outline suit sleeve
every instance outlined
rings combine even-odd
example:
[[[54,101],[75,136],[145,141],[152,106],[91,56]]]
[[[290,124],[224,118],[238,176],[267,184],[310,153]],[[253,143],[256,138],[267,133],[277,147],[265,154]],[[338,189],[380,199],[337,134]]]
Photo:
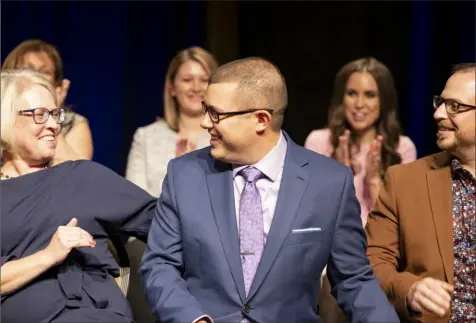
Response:
[[[167,172],[162,189],[162,193],[157,205],[148,240],[148,245],[143,257],[139,273],[145,288],[146,297],[154,313],[161,322],[192,322],[198,318],[206,315],[195,297],[190,293],[182,276],[184,264],[182,254],[182,243],[180,223],[180,217],[175,196],[174,177],[174,161],[170,161]]]
[[[399,244],[399,221],[394,194],[394,175],[390,167],[385,176],[383,187],[381,187],[379,196],[374,209],[369,216],[366,228],[368,239],[368,245],[367,254],[376,275],[381,280],[381,285],[389,300],[395,307],[400,316],[410,320],[411,316],[407,306],[406,297],[412,285],[420,279],[416,276],[408,272],[399,272],[398,270],[401,259]]]
[[[390,323],[399,322],[398,317],[379,285],[379,281],[373,274],[366,252],[367,242],[365,232],[362,226],[359,203],[355,195],[355,190],[353,184],[353,175],[350,169],[347,169],[340,207],[335,225],[335,229],[327,271],[333,294],[339,305],[353,323],[375,322],[384,323]]]

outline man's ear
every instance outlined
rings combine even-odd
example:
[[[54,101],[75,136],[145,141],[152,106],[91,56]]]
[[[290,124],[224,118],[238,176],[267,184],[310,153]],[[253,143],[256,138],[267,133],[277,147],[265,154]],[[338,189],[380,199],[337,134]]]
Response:
[[[265,130],[271,126],[271,123],[272,117],[270,112],[264,110],[260,110],[254,113],[257,121],[256,127],[256,131],[260,133],[265,131]]]

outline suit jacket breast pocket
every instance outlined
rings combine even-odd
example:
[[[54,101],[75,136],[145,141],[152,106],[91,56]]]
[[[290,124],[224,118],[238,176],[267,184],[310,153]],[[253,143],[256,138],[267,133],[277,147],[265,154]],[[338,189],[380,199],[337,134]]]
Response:
[[[326,236],[326,232],[321,230],[317,231],[318,230],[315,230],[311,231],[292,231],[288,236],[285,243],[287,245],[301,244],[308,243],[313,243],[322,242]]]

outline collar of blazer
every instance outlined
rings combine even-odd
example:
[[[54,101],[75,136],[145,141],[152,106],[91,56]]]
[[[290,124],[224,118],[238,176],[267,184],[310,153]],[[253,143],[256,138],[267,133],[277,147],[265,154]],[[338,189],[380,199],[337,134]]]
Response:
[[[440,169],[446,167],[450,167],[451,163],[451,161],[454,157],[448,152],[445,151],[434,155],[431,164],[432,169]]]

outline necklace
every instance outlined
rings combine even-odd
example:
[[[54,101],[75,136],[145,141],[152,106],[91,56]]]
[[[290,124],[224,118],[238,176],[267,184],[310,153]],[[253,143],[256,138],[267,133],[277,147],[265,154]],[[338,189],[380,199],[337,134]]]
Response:
[[[8,175],[6,175],[2,172],[0,172],[0,178],[10,179],[11,177]]]
[[[5,179],[11,179],[12,177],[0,171],[0,179],[4,178]],[[50,162],[49,162],[45,164],[41,167],[40,166],[40,170],[42,170],[50,167]]]
[[[0,178],[10,179],[11,177],[8,175],[6,175],[2,172],[0,172]]]

